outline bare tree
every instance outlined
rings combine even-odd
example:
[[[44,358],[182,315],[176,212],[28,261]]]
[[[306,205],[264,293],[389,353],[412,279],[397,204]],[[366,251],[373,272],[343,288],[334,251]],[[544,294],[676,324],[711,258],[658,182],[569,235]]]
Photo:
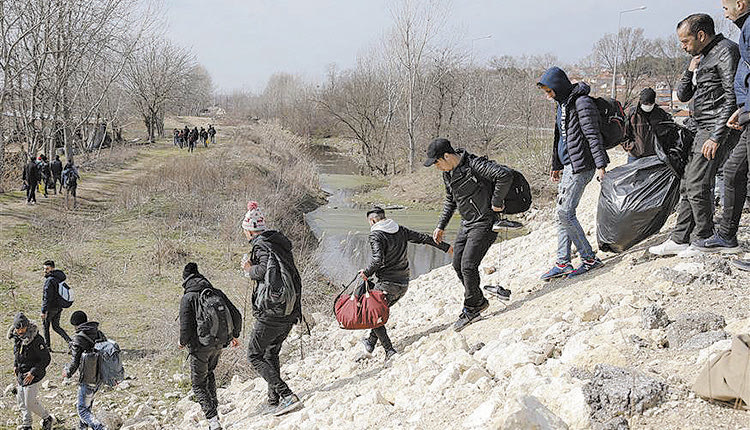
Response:
[[[626,27],[619,30],[619,50],[616,34],[606,34],[595,43],[593,50],[594,56],[600,65],[614,71],[616,61],[618,70],[622,76],[625,84],[623,101],[627,102],[633,98],[634,89],[638,87],[648,72],[647,63],[651,48],[651,42],[644,37],[643,28],[632,28]]]
[[[690,58],[682,48],[679,40],[675,34],[671,36],[654,40],[653,45],[655,47],[656,59],[656,63],[654,69],[655,74],[667,85],[670,93],[670,109],[674,109],[673,99],[672,95],[680,78],[685,71]]]

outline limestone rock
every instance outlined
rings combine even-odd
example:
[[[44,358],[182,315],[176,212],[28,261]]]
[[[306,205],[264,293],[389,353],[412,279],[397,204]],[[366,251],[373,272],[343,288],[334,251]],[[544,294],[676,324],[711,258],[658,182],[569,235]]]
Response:
[[[505,430],[524,430],[528,429],[541,430],[567,430],[568,426],[563,420],[553,413],[543,404],[536,398],[532,396],[521,396],[504,409],[510,412],[507,417],[502,428]]]
[[[463,422],[463,426],[466,428],[485,428],[487,427],[492,416],[495,412],[499,405],[498,401],[494,399],[489,399],[477,407]]]
[[[6,386],[4,390],[3,395],[7,397],[12,396],[14,396],[16,393],[17,387],[16,389],[16,384],[10,384]]]
[[[46,379],[42,384],[42,388],[45,390],[49,390],[52,389],[57,388],[57,385],[50,379]]]
[[[727,339],[730,337],[724,330],[714,330],[697,334],[686,341],[679,349],[684,350],[697,350],[706,348],[719,341]]]
[[[669,323],[668,316],[663,308],[656,304],[652,304],[643,309],[641,314],[642,326],[645,329],[656,329],[666,327]]]
[[[688,272],[675,270],[667,267],[663,267],[655,273],[655,276],[662,279],[673,283],[679,285],[688,285],[692,283],[696,278],[696,276]]]
[[[588,297],[582,302],[581,307],[578,313],[582,321],[586,322],[589,321],[595,321],[607,313],[603,305],[603,301],[601,296],[597,294],[593,295]]]
[[[675,321],[669,325],[667,332],[667,338],[670,348],[679,348],[688,340],[697,334],[722,329],[727,325],[723,316],[708,312],[693,312],[679,315]]]

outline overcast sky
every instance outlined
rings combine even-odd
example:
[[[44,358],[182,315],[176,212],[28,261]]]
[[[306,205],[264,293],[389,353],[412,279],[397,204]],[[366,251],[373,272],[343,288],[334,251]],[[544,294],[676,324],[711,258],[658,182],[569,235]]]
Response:
[[[321,79],[328,64],[335,63],[342,69],[351,66],[360,52],[378,41],[391,27],[392,20],[386,0],[166,0],[168,17],[168,37],[178,44],[191,48],[199,60],[210,72],[218,88],[223,91],[234,89],[261,90],[270,75],[276,72],[287,72],[301,75],[309,79]],[[479,61],[507,54],[513,55],[553,53],[565,62],[574,62],[590,53],[593,43],[605,33],[615,33],[617,28],[619,11],[645,5],[647,10],[623,14],[622,26],[643,27],[647,37],[665,36],[672,33],[678,21],[693,12],[705,12],[715,17],[721,14],[721,0],[453,0],[449,20],[451,31],[470,48],[471,39],[491,35],[489,39],[474,41],[474,55]]]

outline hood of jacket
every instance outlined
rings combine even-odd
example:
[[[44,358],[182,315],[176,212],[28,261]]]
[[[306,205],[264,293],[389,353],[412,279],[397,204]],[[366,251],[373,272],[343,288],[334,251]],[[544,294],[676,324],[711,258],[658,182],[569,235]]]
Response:
[[[94,321],[88,321],[76,327],[76,333],[83,333],[95,340],[99,331],[99,323]]]
[[[568,97],[564,102],[567,104],[572,100],[578,97],[585,95],[589,95],[591,90],[590,86],[584,82],[579,82],[574,84]]]
[[[206,278],[202,275],[198,273],[199,274],[190,274],[183,282],[184,293],[193,292],[200,292],[208,286],[210,286],[210,284]]]
[[[395,221],[391,219],[385,219],[379,221],[371,226],[371,232],[378,231],[382,231],[386,233],[393,234],[399,231],[399,225]]]
[[[266,230],[251,241],[251,244],[254,245],[260,242],[265,242],[273,248],[276,252],[281,251],[291,253],[292,249],[292,245],[288,238],[279,232],[274,230]]]
[[[9,329],[8,334],[8,338],[11,339],[15,337],[20,338],[23,345],[25,346],[30,344],[34,339],[38,333],[38,327],[34,322],[29,321],[27,328],[26,334],[20,336],[15,333],[15,328],[12,324]]]
[[[61,270],[55,269],[45,275],[45,278],[51,277],[55,279],[58,283],[66,280],[66,275]]]
[[[538,83],[552,89],[555,93],[554,99],[559,103],[565,102],[570,96],[573,89],[573,85],[570,81],[566,73],[562,69],[553,66],[546,71],[541,78]]]

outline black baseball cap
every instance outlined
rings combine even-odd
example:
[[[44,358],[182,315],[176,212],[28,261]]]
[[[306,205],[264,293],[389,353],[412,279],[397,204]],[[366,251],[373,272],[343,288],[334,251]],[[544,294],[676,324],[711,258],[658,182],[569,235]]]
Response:
[[[437,160],[441,158],[447,153],[456,153],[452,146],[449,140],[442,138],[437,138],[432,141],[429,145],[427,151],[427,159],[424,163],[424,166],[427,167],[432,166]]]

